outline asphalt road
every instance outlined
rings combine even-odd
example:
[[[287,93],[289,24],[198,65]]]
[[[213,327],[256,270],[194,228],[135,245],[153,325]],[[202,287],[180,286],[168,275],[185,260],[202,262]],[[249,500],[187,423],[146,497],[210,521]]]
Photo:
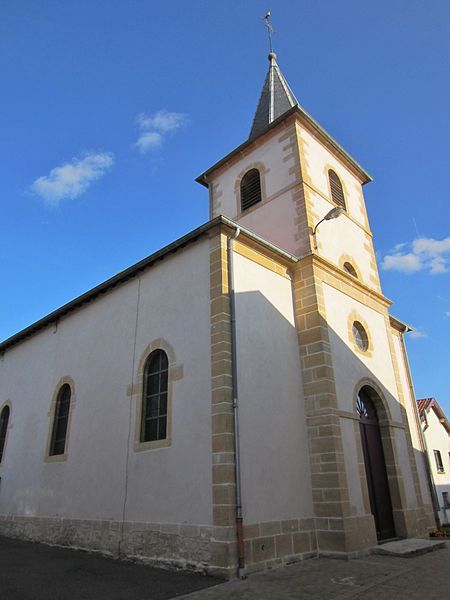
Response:
[[[51,547],[45,545],[0,537],[0,600],[166,600],[214,585],[222,581],[211,577],[183,572],[175,572],[107,558],[81,551]]]
[[[307,560],[290,566],[253,574],[244,581],[236,580],[228,582],[209,577],[188,573],[168,571],[137,564],[110,559],[86,552],[52,547],[0,537],[0,600],[160,600],[174,598],[185,600],[440,600],[450,597],[450,547],[410,558],[373,555],[350,561],[324,558]]]

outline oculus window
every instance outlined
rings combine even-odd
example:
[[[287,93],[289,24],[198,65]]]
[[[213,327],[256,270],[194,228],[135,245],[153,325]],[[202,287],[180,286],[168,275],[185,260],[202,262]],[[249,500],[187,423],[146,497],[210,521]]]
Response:
[[[364,352],[368,350],[369,344],[367,332],[361,323],[357,321],[355,321],[352,326],[352,332],[354,340],[359,349]]]

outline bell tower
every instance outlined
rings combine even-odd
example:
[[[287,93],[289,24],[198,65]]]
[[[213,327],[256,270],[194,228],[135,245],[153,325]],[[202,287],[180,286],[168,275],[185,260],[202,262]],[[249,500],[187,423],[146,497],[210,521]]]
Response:
[[[371,177],[301,106],[278,66],[276,53],[270,51],[268,68],[248,139],[242,144],[196,179],[209,188],[210,218],[223,214],[288,252],[301,258],[315,252],[339,269],[355,276],[367,286],[380,291],[379,278],[365,205],[362,186],[371,181]],[[313,238],[313,232],[319,221],[335,207],[342,207],[342,215],[336,222],[322,222]]]
[[[420,491],[418,471],[421,467],[414,457],[421,443],[414,429],[413,397],[405,383],[409,373],[402,345],[406,326],[389,315],[390,301],[382,294],[362,187],[372,178],[301,106],[280,70],[275,53],[270,51],[268,68],[248,139],[196,179],[209,189],[210,217],[224,215],[299,259],[292,271],[293,302],[298,334],[299,363],[303,384],[303,396],[298,400],[304,404],[309,444],[309,458],[318,548],[320,552],[349,555],[376,544],[378,532],[367,486],[357,409],[357,399],[363,389],[370,389],[376,398],[383,440],[396,535],[408,537],[425,531],[429,512]],[[391,445],[395,437],[399,449]]]

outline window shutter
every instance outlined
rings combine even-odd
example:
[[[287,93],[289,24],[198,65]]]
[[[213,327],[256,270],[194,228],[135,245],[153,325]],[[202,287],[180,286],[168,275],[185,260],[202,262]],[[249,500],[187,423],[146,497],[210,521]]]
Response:
[[[339,206],[340,206],[346,210],[346,206],[345,199],[341,182],[337,174],[333,170],[329,170],[328,173],[330,185],[331,194],[333,202]]]
[[[261,191],[260,174],[257,169],[252,169],[243,176],[240,184],[241,198],[241,209],[242,211],[246,210],[257,203],[261,201]]]

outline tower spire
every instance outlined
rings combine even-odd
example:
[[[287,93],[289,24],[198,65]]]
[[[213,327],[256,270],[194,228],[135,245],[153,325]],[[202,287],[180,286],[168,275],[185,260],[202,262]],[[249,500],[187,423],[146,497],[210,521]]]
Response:
[[[270,124],[294,106],[299,104],[297,100],[280,70],[277,63],[277,56],[273,50],[272,43],[272,37],[273,29],[270,19],[270,11],[268,11],[264,18],[265,24],[268,30],[269,38],[269,69],[265,79],[257,108],[255,113],[249,137],[250,140],[258,136],[268,128]]]

